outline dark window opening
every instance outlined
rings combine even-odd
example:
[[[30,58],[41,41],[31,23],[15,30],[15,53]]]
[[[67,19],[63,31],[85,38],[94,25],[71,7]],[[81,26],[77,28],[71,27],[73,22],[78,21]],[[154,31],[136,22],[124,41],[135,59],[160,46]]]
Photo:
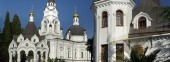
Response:
[[[43,47],[43,44],[41,44],[41,47]]]
[[[138,21],[138,28],[141,29],[146,28],[146,18],[144,17],[140,17]]]
[[[108,62],[108,45],[102,45],[101,48],[101,62]]]
[[[68,58],[70,58],[70,51],[68,51]]]
[[[34,39],[33,42],[36,42],[36,39]]]
[[[123,62],[124,58],[124,45],[122,44],[116,44],[116,62],[121,62],[122,61]]]
[[[81,58],[83,58],[83,52],[81,52]]]
[[[103,13],[102,11],[102,28],[108,27],[108,14],[105,10]]]
[[[76,57],[77,53],[76,51],[75,54],[75,58],[77,58],[77,55]]]
[[[51,23],[49,26],[50,27],[52,27]]]

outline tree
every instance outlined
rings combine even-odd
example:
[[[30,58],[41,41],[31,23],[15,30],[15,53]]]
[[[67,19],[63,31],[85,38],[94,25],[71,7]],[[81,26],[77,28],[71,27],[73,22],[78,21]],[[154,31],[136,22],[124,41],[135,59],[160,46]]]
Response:
[[[164,20],[160,21],[160,23],[164,23],[162,24],[167,23],[169,24],[170,22],[170,7],[156,7],[153,9],[153,13],[155,13],[156,12],[158,17],[163,19]],[[167,25],[167,27],[168,27],[168,26]]]
[[[2,32],[0,27],[0,43],[2,38]]]
[[[164,16],[162,17],[166,20],[170,20],[170,7],[163,7],[159,9],[163,11],[160,12],[160,16]]]
[[[91,62],[93,62],[93,58],[92,60],[93,56],[93,53],[92,55],[93,51],[93,38],[90,39],[89,38],[86,44],[87,46],[86,50],[90,52],[91,54]]]
[[[0,61],[8,62],[9,58],[8,51],[9,43],[10,43],[12,39],[12,35],[11,31],[12,33],[11,28],[10,15],[8,11],[6,14],[6,15],[5,19],[4,24],[2,35],[2,40],[1,44],[2,44],[0,47],[1,52],[0,53]]]
[[[21,27],[20,20],[17,14],[15,14],[13,18],[12,25],[12,35],[19,35],[21,32]]]
[[[57,59],[59,58],[52,59],[48,58],[48,62],[67,62],[63,59]]]
[[[146,56],[147,55],[145,55],[148,50],[148,48],[145,48],[144,53],[145,54],[140,54],[140,53],[132,49],[131,52],[130,56],[131,54],[131,62],[152,62],[156,59],[157,55],[160,51],[160,49],[154,50],[151,54]]]
[[[3,35],[3,41],[8,42],[10,42],[12,39],[11,26],[10,19],[10,15],[8,11],[6,14],[5,22],[4,22]]]

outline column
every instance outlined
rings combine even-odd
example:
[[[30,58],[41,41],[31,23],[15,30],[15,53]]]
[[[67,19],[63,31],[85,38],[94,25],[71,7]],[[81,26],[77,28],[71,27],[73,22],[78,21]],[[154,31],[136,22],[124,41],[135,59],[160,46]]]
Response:
[[[48,58],[48,52],[46,52],[45,55],[45,62],[47,62]]]
[[[9,62],[12,62],[12,53],[9,53]]]
[[[26,53],[26,62],[28,62],[27,56],[28,58],[28,52],[24,52]]]
[[[41,61],[40,59],[41,62],[43,61],[43,52],[41,55],[41,59],[40,57]]]
[[[34,62],[38,62],[36,60],[36,54],[34,50],[33,54],[34,52]]]
[[[17,52],[17,56],[18,54],[17,58],[17,62],[20,62],[20,52],[21,51]]]

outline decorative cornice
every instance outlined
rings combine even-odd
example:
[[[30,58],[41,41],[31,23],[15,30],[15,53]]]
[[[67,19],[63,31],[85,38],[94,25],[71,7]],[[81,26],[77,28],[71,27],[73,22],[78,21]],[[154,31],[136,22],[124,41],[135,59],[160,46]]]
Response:
[[[127,2],[117,1],[113,1],[107,0],[109,1],[100,1],[94,2],[95,6],[98,8],[99,8],[111,5],[131,5],[133,8],[135,4],[134,2]]]

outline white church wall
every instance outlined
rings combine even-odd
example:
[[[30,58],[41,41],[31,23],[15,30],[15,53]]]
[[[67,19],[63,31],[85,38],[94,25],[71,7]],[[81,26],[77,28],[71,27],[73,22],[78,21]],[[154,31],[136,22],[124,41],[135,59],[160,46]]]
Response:
[[[81,62],[85,62],[90,61],[90,57],[88,55],[92,56],[88,53],[86,52],[89,52],[85,49],[88,47],[84,44],[86,44],[86,42],[80,42],[70,41],[59,39],[56,41],[56,46],[57,44],[55,51],[56,49],[57,54],[56,57],[59,58],[64,59],[68,62],[73,62],[71,61],[75,62],[76,61]],[[81,58],[81,52],[83,52],[83,58]],[[69,54],[69,58],[68,55],[68,50],[70,52]]]
[[[85,41],[84,36],[80,36],[76,35],[78,36],[75,35],[70,37],[72,38],[69,40],[74,41],[80,42]]]
[[[39,37],[38,39],[37,35],[33,35],[31,38],[31,42],[35,43],[34,44],[39,42]]]
[[[24,41],[24,38],[22,34],[20,34],[17,39],[17,42],[21,42]]]

